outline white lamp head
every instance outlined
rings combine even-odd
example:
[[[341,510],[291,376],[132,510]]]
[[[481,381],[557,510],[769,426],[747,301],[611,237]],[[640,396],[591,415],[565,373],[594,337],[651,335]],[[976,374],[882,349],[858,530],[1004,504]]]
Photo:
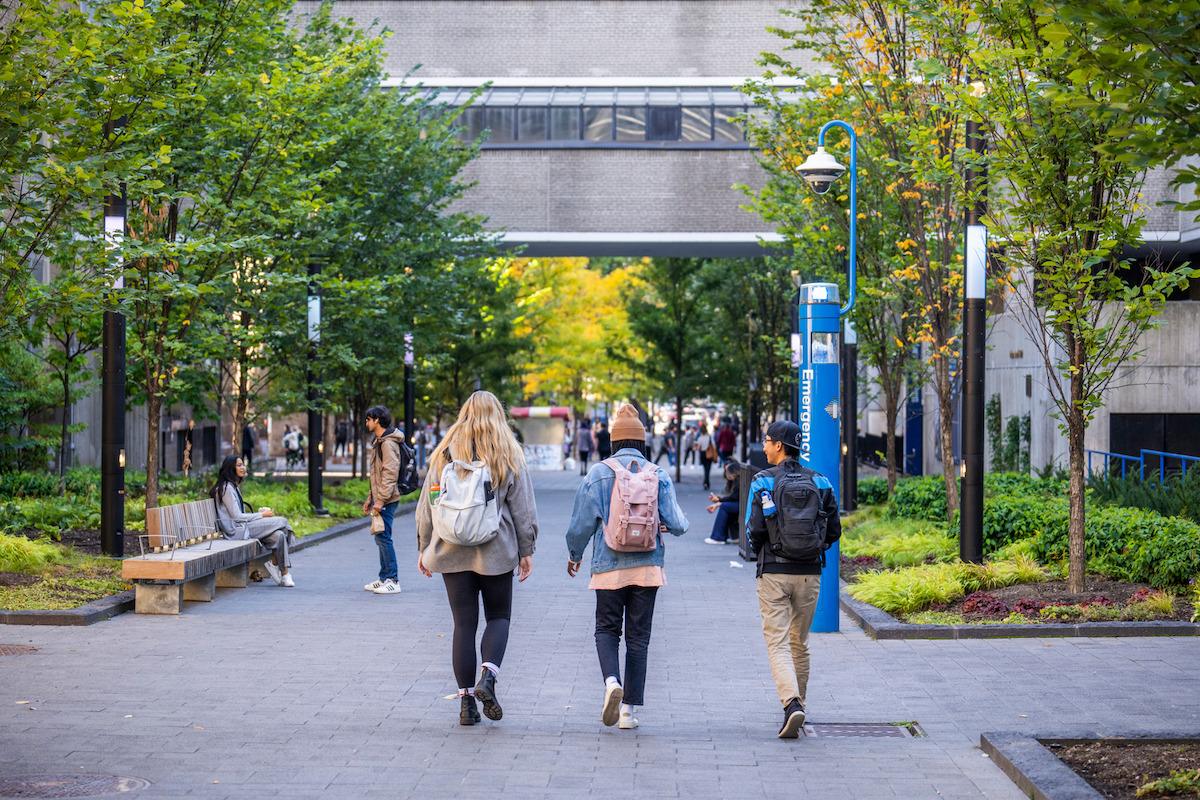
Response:
[[[838,163],[834,157],[826,152],[823,146],[819,146],[797,170],[817,194],[825,194],[831,186],[845,171],[845,167]]]

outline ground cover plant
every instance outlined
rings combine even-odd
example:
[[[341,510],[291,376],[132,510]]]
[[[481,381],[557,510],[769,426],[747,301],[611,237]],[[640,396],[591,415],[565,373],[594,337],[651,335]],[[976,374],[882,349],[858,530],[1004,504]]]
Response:
[[[926,477],[901,480],[887,506],[869,507],[847,517],[841,548],[843,577],[850,582],[850,595],[910,622],[939,624],[1179,620],[1200,619],[1200,526],[1187,519],[1164,516],[1144,508],[1100,507],[1088,513],[1088,571],[1083,592],[1066,592],[1068,513],[1063,479],[1000,472],[986,477],[984,523],[985,564],[971,565],[958,562],[958,514],[945,523],[940,482]]]
[[[46,539],[31,540],[27,537],[0,533],[0,610],[68,609],[124,590],[128,587],[120,577],[119,560],[84,555]]]

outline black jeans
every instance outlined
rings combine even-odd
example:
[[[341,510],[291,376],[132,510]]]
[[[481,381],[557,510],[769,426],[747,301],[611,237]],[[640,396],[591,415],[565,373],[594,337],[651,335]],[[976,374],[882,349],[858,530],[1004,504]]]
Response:
[[[479,600],[482,595],[486,626],[480,645],[480,653],[483,661],[500,665],[504,657],[509,633],[512,599],[512,573],[490,576],[468,571],[442,574],[454,621],[452,661],[458,688],[469,688],[475,685],[477,668],[475,642],[479,618]]]
[[[634,706],[642,706],[644,686],[647,670],[647,659],[657,587],[630,586],[614,590],[596,590],[596,621],[595,640],[603,677],[613,676],[621,680],[619,664],[619,644],[624,620],[626,651],[625,674],[622,683],[625,703]]]

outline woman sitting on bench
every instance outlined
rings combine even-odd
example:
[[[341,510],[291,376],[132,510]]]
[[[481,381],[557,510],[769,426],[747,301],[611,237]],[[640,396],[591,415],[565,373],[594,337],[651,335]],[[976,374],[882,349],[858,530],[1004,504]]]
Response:
[[[270,508],[260,508],[257,513],[250,512],[239,491],[247,471],[243,458],[230,454],[222,463],[216,483],[209,493],[216,503],[219,527],[227,539],[257,539],[266,549],[274,551],[271,559],[265,566],[272,579],[280,586],[295,587],[291,572],[289,549],[294,543],[294,532],[286,518],[276,516]]]

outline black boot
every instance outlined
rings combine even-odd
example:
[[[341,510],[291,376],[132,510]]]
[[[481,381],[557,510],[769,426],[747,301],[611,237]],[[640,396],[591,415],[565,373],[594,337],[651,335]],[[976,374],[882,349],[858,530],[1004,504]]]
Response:
[[[490,719],[498,722],[502,717],[503,711],[496,697],[495,688],[495,674],[485,667],[482,675],[475,688],[475,696],[483,705],[483,713]]]
[[[482,720],[474,697],[470,695],[463,695],[461,699],[460,725],[467,726],[474,725]]]

